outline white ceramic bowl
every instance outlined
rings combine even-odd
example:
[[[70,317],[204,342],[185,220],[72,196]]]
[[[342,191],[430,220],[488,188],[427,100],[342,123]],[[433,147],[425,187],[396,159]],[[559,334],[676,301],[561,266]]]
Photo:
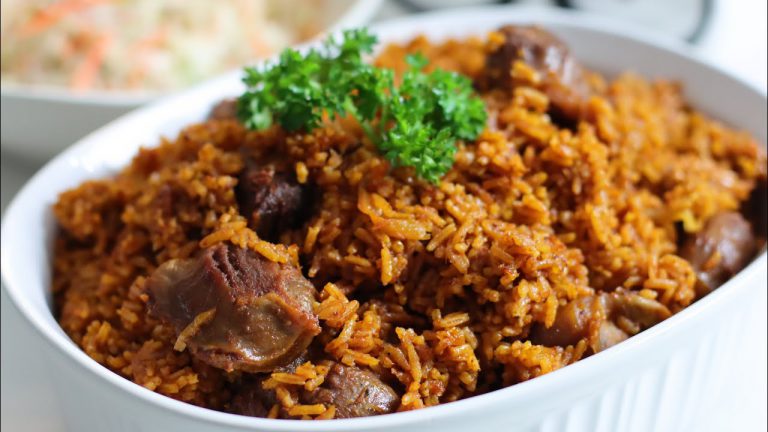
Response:
[[[11,154],[36,162],[44,162],[93,130],[134,109],[158,98],[159,94],[145,91],[94,91],[80,94],[65,88],[27,85],[4,85],[0,91],[0,120],[3,126],[0,132],[0,140],[3,149]],[[327,6],[315,14],[319,27],[329,32],[344,28],[365,25],[378,10],[383,0],[332,0],[327,2]]]
[[[766,327],[766,256],[765,252],[724,286],[670,319],[606,351],[542,377],[481,396],[421,410],[367,418],[313,422],[251,418],[203,409],[167,398],[129,382],[94,362],[69,340],[52,315],[50,305],[50,258],[54,224],[50,209],[58,193],[89,178],[108,176],[125,165],[140,146],[156,143],[159,135],[172,135],[184,125],[202,118],[216,100],[240,92],[238,74],[230,74],[132,113],[91,134],[50,162],[24,187],[8,209],[2,228],[2,277],[10,297],[25,318],[33,324],[44,343],[40,354],[50,362],[48,373],[57,389],[69,429],[75,431],[355,431],[563,431],[672,431],[703,430],[714,414],[730,403],[721,396],[736,382],[746,383],[747,391],[765,392],[765,380],[753,380],[760,369],[765,370],[765,338],[759,332]],[[630,68],[645,75],[675,78],[683,81],[689,101],[695,106],[766,141],[766,96],[722,72],[686,54],[683,47],[630,30],[626,26],[580,15],[511,8],[483,8],[410,17],[374,27],[384,41],[405,40],[422,31],[433,38],[479,34],[507,23],[539,23],[564,38],[585,64],[609,74]]]

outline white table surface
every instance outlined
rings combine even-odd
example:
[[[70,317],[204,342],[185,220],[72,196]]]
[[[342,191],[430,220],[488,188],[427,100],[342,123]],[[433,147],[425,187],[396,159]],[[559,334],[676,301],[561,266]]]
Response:
[[[0,389],[0,429],[5,432],[65,432],[60,420],[59,408],[48,383],[40,377],[39,371],[46,367],[45,359],[37,356],[38,338],[34,330],[23,320],[2,289],[0,296],[0,366],[1,370]],[[766,90],[766,54],[766,2],[762,0],[727,0],[727,6],[723,6],[725,0],[719,2],[711,32],[702,39],[698,50],[757,87]],[[768,430],[766,404],[766,372],[768,344],[766,328],[755,330],[755,342],[763,345],[762,358],[754,359],[755,369],[754,381],[761,384],[753,387],[754,392],[734,394],[725,388],[723,394],[724,407],[721,412],[699,413],[711,417],[709,431],[763,431]],[[39,168],[39,164],[16,159],[11,155],[0,153],[0,203],[3,210],[25,181]],[[379,13],[378,20],[402,15],[404,10],[388,2]],[[542,0],[532,0],[528,2],[538,3]]]

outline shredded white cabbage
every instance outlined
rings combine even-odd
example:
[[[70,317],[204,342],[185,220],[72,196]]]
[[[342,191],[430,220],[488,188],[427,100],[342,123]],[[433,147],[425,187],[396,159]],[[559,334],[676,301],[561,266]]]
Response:
[[[312,27],[312,14],[287,10],[280,0],[223,0],[209,1],[163,0],[3,0],[0,42],[2,83],[40,84],[69,87],[80,90],[166,90],[182,87],[273,53],[286,46],[313,35],[318,29]],[[294,8],[319,8],[316,2],[294,2]]]

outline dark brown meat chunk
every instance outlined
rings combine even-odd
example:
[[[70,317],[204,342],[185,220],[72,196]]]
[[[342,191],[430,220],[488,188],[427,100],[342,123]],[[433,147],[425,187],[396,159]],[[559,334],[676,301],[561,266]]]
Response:
[[[268,390],[263,388],[263,381],[270,376],[267,374],[253,374],[243,377],[240,383],[234,391],[229,407],[228,411],[237,414],[255,417],[266,417],[270,408],[277,403],[275,390],[271,389]],[[309,353],[305,351],[290,363],[284,366],[275,368],[275,372],[295,373],[296,368],[309,360]]]
[[[398,407],[399,398],[393,389],[383,382],[372,372],[354,367],[345,366],[335,362],[331,367],[322,386],[311,393],[305,391],[304,398],[308,404],[333,404],[336,408],[336,418],[348,418],[369,416],[390,413]]]
[[[753,255],[756,247],[755,240],[751,224],[738,212],[721,212],[710,218],[701,231],[687,238],[681,248],[680,256],[689,261],[697,274],[697,282],[696,289],[699,296],[705,295],[720,286],[745,266]]]
[[[609,297],[605,295],[596,295],[576,299],[558,308],[555,320],[552,326],[548,328],[541,323],[536,323],[532,329],[530,337],[534,343],[549,346],[564,346],[573,345],[583,338],[588,336],[591,320],[601,312],[606,315],[609,308]]]
[[[656,300],[644,297],[634,292],[618,291],[611,294],[614,302],[612,311],[613,315],[622,318],[621,328],[633,335],[654,325],[670,317],[671,313],[668,308]]]
[[[486,82],[489,87],[510,89],[515,87],[511,73],[514,63],[519,60],[536,70],[541,75],[542,89],[548,96],[555,116],[572,120],[580,118],[583,114],[585,104],[591,92],[582,67],[573,57],[564,43],[552,34],[543,29],[533,26],[515,26],[509,25],[499,29],[505,40],[496,50],[488,54],[486,61]]]
[[[225,99],[221,101],[214,106],[209,114],[208,119],[219,120],[237,119],[237,112],[238,104],[237,99],[232,99]]]
[[[610,293],[602,293],[573,300],[559,308],[553,325],[548,328],[539,322],[532,327],[530,338],[533,343],[549,346],[564,346],[573,345],[585,338],[590,338],[592,330],[596,328],[596,336],[589,341],[593,352],[599,352],[612,346],[643,330],[648,328],[669,317],[671,313],[665,306],[654,300],[645,298],[633,292],[617,291]]]
[[[160,266],[147,281],[146,286],[149,296],[148,308],[151,315],[173,325],[179,337],[175,348],[183,350],[185,346],[199,359],[213,366],[229,371],[264,372],[289,364],[303,353],[320,329],[317,318],[312,311],[312,303],[316,293],[312,284],[294,267],[272,262],[251,251],[234,246],[221,244],[204,249],[197,258],[169,261]]]
[[[275,392],[272,390],[264,390],[262,386],[263,381],[263,377],[255,377],[250,379],[245,379],[238,390],[235,393],[230,403],[229,411],[236,414],[254,417],[267,417],[269,410],[276,402]]]
[[[759,247],[763,246],[768,236],[768,182],[765,180],[760,180],[752,191],[748,200],[744,206],[743,212],[751,223],[752,222],[755,233],[759,238],[760,243]]]
[[[302,214],[309,205],[310,199],[310,192],[296,181],[291,175],[283,172],[277,172],[273,166],[260,167],[251,163],[243,171],[240,176],[236,192],[241,214],[248,218],[250,224],[257,232],[260,237],[272,241],[276,241],[280,234],[287,229],[295,228],[302,220]]]
[[[593,352],[599,352],[611,347],[629,338],[629,334],[620,328],[610,320],[603,320],[599,326],[597,340],[592,343],[591,346]]]

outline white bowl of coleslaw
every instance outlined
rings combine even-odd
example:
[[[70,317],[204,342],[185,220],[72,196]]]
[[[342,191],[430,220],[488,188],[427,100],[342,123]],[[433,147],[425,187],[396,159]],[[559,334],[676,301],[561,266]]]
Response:
[[[222,2],[203,2],[136,0],[128,3],[105,0],[68,0],[50,1],[4,0],[2,6],[2,87],[1,93],[2,149],[13,155],[37,161],[46,160],[86,134],[113,119],[162,95],[191,85],[251,61],[271,55],[288,45],[314,38],[326,32],[365,24],[375,14],[383,0],[315,0],[294,2],[277,0],[229,0]]]

